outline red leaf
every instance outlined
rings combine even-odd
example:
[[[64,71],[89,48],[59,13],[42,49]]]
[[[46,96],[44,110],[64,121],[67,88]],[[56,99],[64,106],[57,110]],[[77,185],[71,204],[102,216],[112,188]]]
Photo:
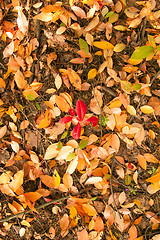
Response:
[[[76,107],[77,114],[78,116],[78,120],[81,121],[84,119],[87,109],[86,105],[85,104],[82,100],[79,99],[77,102]]]
[[[92,127],[95,127],[98,123],[98,118],[94,116],[93,116],[89,118],[85,121],[89,124],[90,123],[92,123]]]
[[[72,117],[76,116],[75,115],[75,110],[73,109],[69,109],[69,112]]]
[[[61,121],[58,122],[63,123],[67,123],[71,121],[72,119],[72,117],[68,116],[69,117],[65,117],[59,120]]]
[[[72,132],[72,136],[75,140],[79,139],[81,132],[81,126],[79,122],[74,128]]]

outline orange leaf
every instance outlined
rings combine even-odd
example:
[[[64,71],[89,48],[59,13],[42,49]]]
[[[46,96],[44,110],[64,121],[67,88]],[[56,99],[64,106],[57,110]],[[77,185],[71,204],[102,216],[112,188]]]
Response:
[[[137,238],[137,229],[135,225],[132,225],[129,230],[128,232],[129,234],[129,238],[130,236],[129,240],[133,240]]]
[[[81,232],[77,232],[78,240],[89,240],[89,238],[88,233],[86,229],[82,230]]]
[[[104,229],[104,224],[102,218],[99,216],[97,216],[95,220],[95,231],[103,231]]]
[[[70,209],[70,218],[72,219],[76,217],[77,215],[77,211],[75,207],[73,205]]]
[[[73,180],[71,175],[67,172],[66,172],[63,177],[63,182],[66,187],[68,188],[66,189],[70,189],[71,188],[73,184]]]
[[[41,194],[37,192],[28,192],[24,194],[25,197],[27,201],[35,202],[36,201],[40,198],[41,198]]]
[[[145,153],[144,156],[147,162],[158,163],[159,163],[159,160],[158,159],[154,157],[154,155],[149,153]]]
[[[90,216],[96,216],[97,214],[96,210],[95,209],[92,205],[82,204],[82,207],[85,213]]]
[[[48,187],[51,188],[55,188],[55,184],[53,178],[51,176],[45,175],[41,175],[40,177],[42,182]]]
[[[153,189],[155,190],[159,190],[160,188],[160,169],[159,172],[158,172],[154,175],[147,179],[146,180],[147,182],[151,182],[153,185]]]
[[[61,111],[68,112],[70,108],[70,106],[65,99],[61,96],[56,96],[55,99],[55,101],[57,105],[60,109]]]
[[[145,157],[142,155],[138,154],[138,161],[140,166],[141,166],[145,171],[147,167],[147,163]]]
[[[81,90],[81,78],[79,76],[73,69],[69,68],[68,69],[68,73],[69,79],[71,83],[76,89],[77,90]]]
[[[64,214],[62,218],[60,220],[60,226],[62,231],[66,230],[68,228],[69,224],[69,218],[67,214]]]

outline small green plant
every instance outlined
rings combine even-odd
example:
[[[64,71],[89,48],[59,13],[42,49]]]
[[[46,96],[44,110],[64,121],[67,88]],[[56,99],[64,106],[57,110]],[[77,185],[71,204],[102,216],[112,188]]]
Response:
[[[153,174],[157,172],[159,170],[154,167],[152,167],[152,170],[147,171],[148,173],[152,175]]]

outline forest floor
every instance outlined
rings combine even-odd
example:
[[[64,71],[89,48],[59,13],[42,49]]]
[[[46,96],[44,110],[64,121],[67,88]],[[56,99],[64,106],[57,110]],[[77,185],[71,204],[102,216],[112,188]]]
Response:
[[[149,239],[156,240],[160,239],[160,133],[159,129],[160,107],[160,2],[156,0],[145,1],[105,0],[86,0],[82,1],[74,0],[65,1],[43,0],[0,0],[0,142],[0,239],[43,239],[114,240],[145,240]]]

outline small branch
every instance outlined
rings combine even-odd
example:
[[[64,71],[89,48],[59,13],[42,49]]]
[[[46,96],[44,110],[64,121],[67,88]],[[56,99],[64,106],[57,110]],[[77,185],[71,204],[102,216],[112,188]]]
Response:
[[[13,219],[18,217],[24,214],[27,214],[33,212],[33,210],[29,209],[31,210],[24,211],[14,215],[9,216],[3,219],[0,219],[0,223],[6,222]],[[68,199],[70,196],[67,196],[65,197],[53,200],[49,202],[43,204],[36,208],[36,210],[42,209],[43,208],[55,203],[58,202]]]
[[[121,219],[122,218],[117,207],[117,206],[114,195],[112,181],[112,175],[111,173],[110,182],[111,193],[112,195],[114,204],[116,211],[117,211],[120,218]],[[114,153],[112,162],[111,171],[113,174],[113,170],[115,159],[115,153]]]

